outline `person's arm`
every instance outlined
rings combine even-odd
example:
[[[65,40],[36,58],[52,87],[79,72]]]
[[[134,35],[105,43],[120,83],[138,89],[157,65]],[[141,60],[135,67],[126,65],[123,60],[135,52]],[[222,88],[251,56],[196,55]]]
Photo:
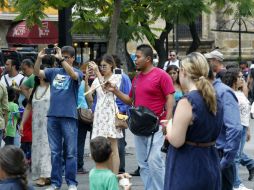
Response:
[[[21,93],[26,97],[27,100],[29,98],[30,94],[30,90],[28,89],[31,89],[23,84],[20,86]]]
[[[172,94],[170,94],[166,96],[166,102],[165,107],[167,112],[166,119],[166,120],[170,120],[172,118],[173,114],[174,97],[174,95]]]
[[[53,55],[60,61],[60,63],[69,76],[74,80],[78,80],[79,79],[79,75],[78,73],[74,71],[73,67],[69,65],[65,59],[62,55],[61,53],[61,49],[59,47],[55,47],[56,51],[56,54]]]
[[[27,120],[29,116],[32,109],[32,105],[29,103],[28,103],[25,108],[22,118],[20,125],[19,132],[21,135],[22,137],[23,135],[23,128],[24,124]]]
[[[186,98],[184,98],[179,101],[174,115],[173,122],[172,126],[171,127],[171,122],[168,123],[167,128],[167,132],[166,136],[171,145],[177,148],[181,147],[185,142],[186,137],[186,133],[189,125],[191,123],[192,117],[192,107],[191,105]]]
[[[45,50],[43,49],[44,50],[40,51],[37,57],[34,67],[34,75],[35,75],[41,78],[45,78],[45,74],[43,70],[40,70],[41,62],[42,64],[42,59],[46,54],[45,55]]]
[[[248,98],[248,88],[247,84],[243,78],[243,83],[242,90],[245,96]]]
[[[233,92],[229,92],[224,93],[222,97],[223,109],[223,120],[226,132],[225,135],[225,143],[223,151],[223,158],[222,158],[220,163],[222,168],[226,168],[227,167],[233,163],[238,150],[239,146],[241,140],[242,126],[240,122],[240,115],[238,103],[236,98]]]
[[[6,128],[8,121],[8,95],[7,90],[4,86],[3,91],[3,96],[1,104],[3,107],[2,106],[4,121],[5,119],[5,124],[4,129]]]

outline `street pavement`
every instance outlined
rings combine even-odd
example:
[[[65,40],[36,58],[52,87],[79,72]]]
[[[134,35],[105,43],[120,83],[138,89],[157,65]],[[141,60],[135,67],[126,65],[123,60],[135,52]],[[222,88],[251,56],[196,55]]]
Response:
[[[126,172],[132,173],[137,167],[137,161],[136,163],[134,144],[133,135],[129,132],[131,131],[127,130],[126,135],[127,146],[126,149]],[[250,141],[246,143],[245,148],[245,153],[246,153],[252,158],[254,158],[254,122],[252,119],[251,124],[251,133],[252,137]],[[88,174],[79,174],[77,177],[77,181],[79,182],[78,189],[81,190],[89,190],[89,179]],[[240,169],[240,175],[244,185],[249,188],[253,188],[254,190],[254,182],[252,182],[248,181],[248,175],[249,177],[248,171],[247,169],[241,166]],[[89,170],[94,167],[94,164],[92,160],[89,156],[89,141],[87,138],[86,143],[85,148],[85,156],[84,160],[85,162],[85,166],[84,166],[86,170]],[[132,185],[132,190],[143,190],[143,185],[140,177],[132,177],[131,181]],[[63,177],[63,184],[61,190],[67,190],[68,188],[64,179]],[[47,189],[44,187],[35,187],[36,190],[42,190]],[[30,177],[29,183],[34,184],[34,182],[33,182]],[[88,133],[87,137],[88,138],[89,134]]]

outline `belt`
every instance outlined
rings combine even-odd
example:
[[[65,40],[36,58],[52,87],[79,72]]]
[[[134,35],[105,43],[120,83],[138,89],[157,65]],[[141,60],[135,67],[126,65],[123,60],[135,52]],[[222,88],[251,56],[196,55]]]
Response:
[[[216,141],[209,142],[205,143],[193,142],[189,141],[185,141],[185,144],[192,145],[190,146],[204,147],[210,147],[215,145]]]

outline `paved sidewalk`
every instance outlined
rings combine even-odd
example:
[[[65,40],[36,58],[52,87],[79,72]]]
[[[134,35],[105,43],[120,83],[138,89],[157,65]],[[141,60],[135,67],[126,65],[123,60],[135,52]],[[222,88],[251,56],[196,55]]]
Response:
[[[126,137],[127,142],[126,153],[127,151],[126,158],[126,172],[130,172],[134,171],[137,167],[137,162],[136,162],[134,146],[133,138],[132,134],[128,131],[127,132],[127,139]],[[251,132],[252,137],[250,142],[246,143],[245,150],[245,151],[250,157],[254,158],[254,123],[252,120],[251,125],[252,123]],[[78,185],[79,190],[89,190],[88,174],[79,175],[78,174],[77,179],[79,183],[79,187]],[[246,187],[250,188],[254,188],[254,182],[249,182],[247,179],[249,174],[247,169],[243,167],[240,167],[240,175],[243,181],[243,183]],[[88,146],[89,144],[89,140],[86,141],[85,152],[85,168],[88,170],[95,166],[93,162],[89,156],[89,150]],[[140,177],[133,177],[131,180],[132,185],[133,183],[132,190],[143,190],[143,185]],[[68,189],[64,179],[63,180],[63,185],[61,189],[62,190],[66,190]],[[34,189],[38,190],[42,190],[46,189],[45,187],[41,188],[37,187]],[[30,179],[30,183],[34,183],[31,181]],[[89,134],[86,136],[89,137]]]

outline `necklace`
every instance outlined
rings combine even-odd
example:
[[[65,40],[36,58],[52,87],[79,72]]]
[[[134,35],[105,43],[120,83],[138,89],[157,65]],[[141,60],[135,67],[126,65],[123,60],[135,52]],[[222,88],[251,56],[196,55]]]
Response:
[[[38,93],[38,87],[36,90],[35,94],[35,98],[36,100],[40,100],[46,93],[49,87],[49,86],[48,84],[45,90],[41,95],[41,96],[38,97],[37,91]]]

